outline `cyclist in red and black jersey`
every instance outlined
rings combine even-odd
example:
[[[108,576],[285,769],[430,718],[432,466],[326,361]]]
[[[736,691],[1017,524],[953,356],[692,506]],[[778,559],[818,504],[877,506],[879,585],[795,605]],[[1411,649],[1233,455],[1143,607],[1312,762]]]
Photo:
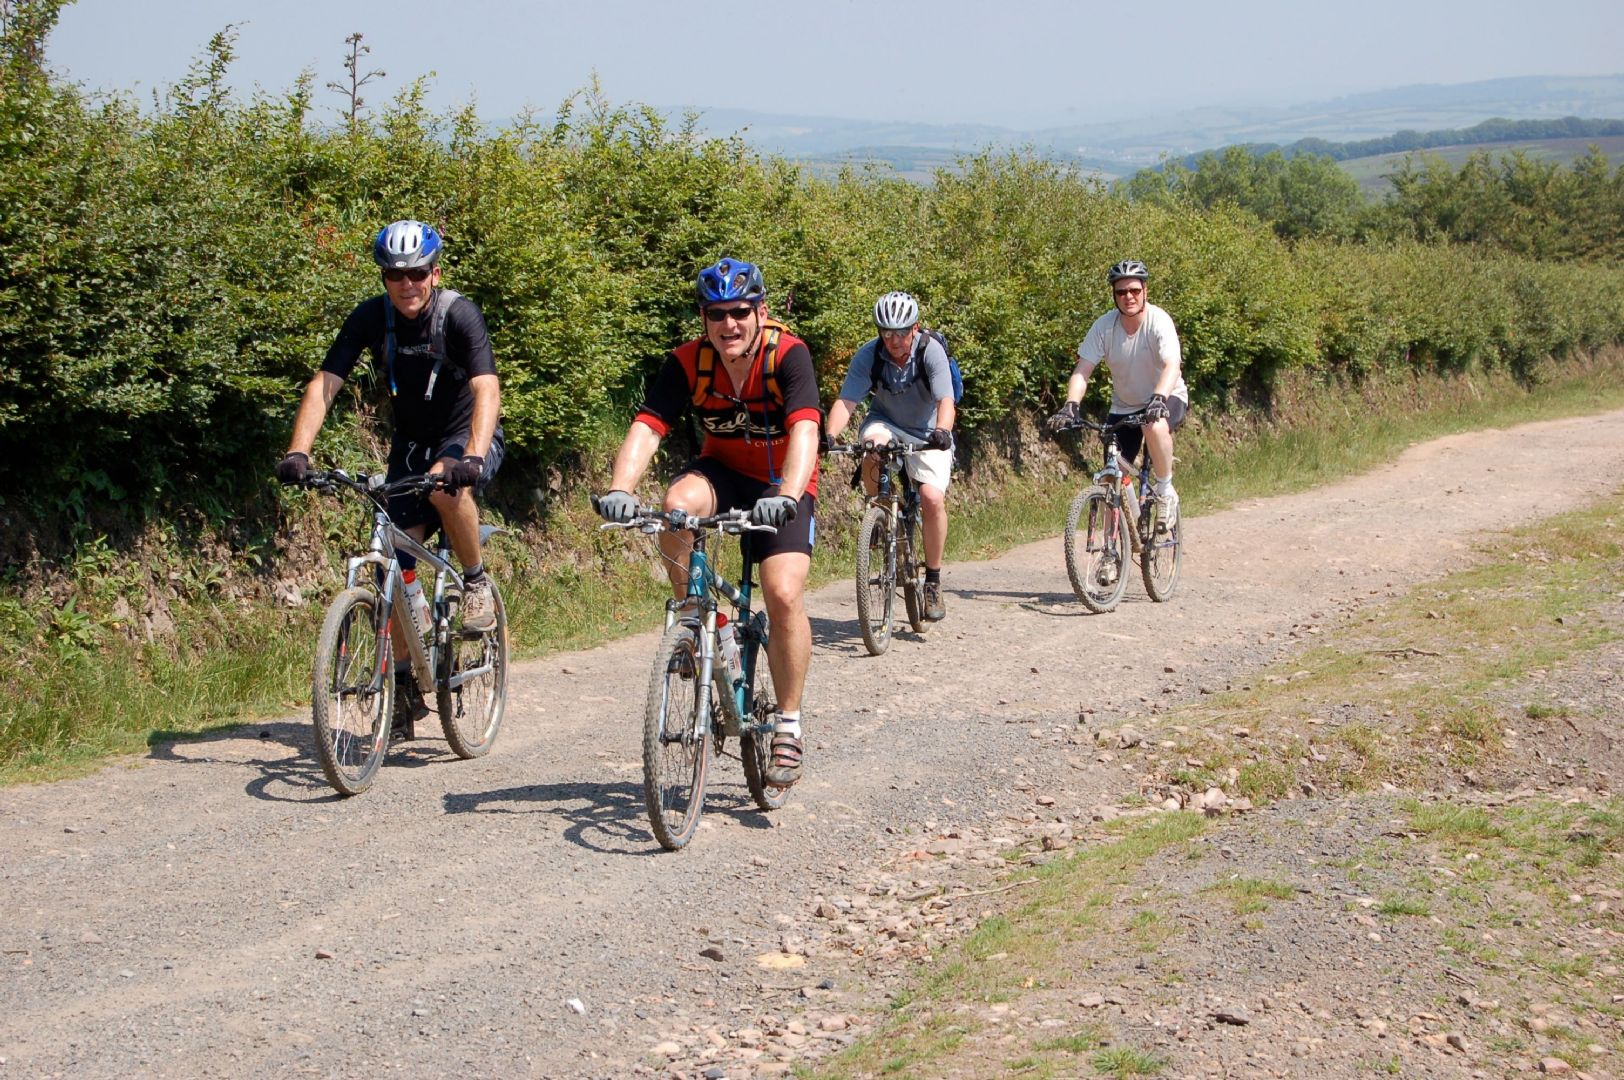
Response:
[[[814,541],[818,443],[822,417],[813,362],[806,344],[768,317],[763,276],[754,264],[726,258],[699,273],[696,291],[705,333],[668,353],[615,458],[610,491],[598,500],[600,514],[609,521],[630,521],[639,502],[633,494],[662,439],[690,409],[705,431],[702,449],[667,489],[662,506],[701,516],[747,506],[755,523],[775,526],[778,532],[752,534],[752,551],[760,566],[763,596],[772,631],[766,652],[779,700],[768,780],[784,787],[799,779],[802,756],[801,700],[811,653],[811,631],[803,600]],[[689,541],[684,533],[664,532],[659,540],[676,597],[684,597]]]

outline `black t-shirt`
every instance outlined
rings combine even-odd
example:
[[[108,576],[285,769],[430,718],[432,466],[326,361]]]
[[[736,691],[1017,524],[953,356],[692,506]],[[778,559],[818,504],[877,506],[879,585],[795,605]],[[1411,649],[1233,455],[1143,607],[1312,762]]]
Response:
[[[479,374],[497,374],[487,329],[479,307],[465,297],[457,297],[447,311],[444,334],[446,356],[435,374],[430,339],[432,304],[416,319],[408,319],[395,312],[396,347],[391,375],[385,353],[387,296],[377,296],[358,305],[345,320],[320,369],[347,380],[364,350],[371,352],[380,384],[390,397],[396,438],[429,443],[442,440],[445,436],[470,432],[474,398],[468,381]],[[436,290],[434,304],[444,303],[443,291]]]

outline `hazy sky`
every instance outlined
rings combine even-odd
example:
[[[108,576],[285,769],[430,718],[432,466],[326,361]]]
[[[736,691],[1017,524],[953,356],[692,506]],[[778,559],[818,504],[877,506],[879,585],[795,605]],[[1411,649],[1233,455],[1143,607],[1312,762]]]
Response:
[[[1523,0],[1372,0],[1331,5],[1270,0],[1008,0],[998,3],[957,0],[809,0],[728,4],[586,0],[567,4],[532,0],[257,0],[80,0],[65,10],[47,51],[53,69],[91,88],[149,91],[180,79],[212,34],[231,22],[239,26],[233,80],[242,89],[286,90],[305,67],[315,71],[318,86],[343,76],[344,37],[359,30],[372,50],[366,64],[389,72],[366,96],[379,105],[411,78],[433,72],[430,101],[437,108],[474,101],[484,119],[502,120],[529,104],[549,113],[596,72],[610,100],[673,107],[727,107],[870,120],[990,123],[1019,128],[1123,118],[1133,110],[1215,105],[1286,105],[1415,83],[1454,83],[1517,75],[1615,74],[1624,71],[1624,2],[1589,0],[1540,5]]]

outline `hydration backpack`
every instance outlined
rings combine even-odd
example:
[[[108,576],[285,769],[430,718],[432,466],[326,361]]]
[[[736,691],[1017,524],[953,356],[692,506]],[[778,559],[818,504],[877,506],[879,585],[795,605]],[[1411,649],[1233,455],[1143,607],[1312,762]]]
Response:
[[[789,330],[785,324],[769,318],[763,320],[764,352],[762,363],[763,389],[775,404],[782,405],[785,399],[777,378],[780,337]],[[711,391],[718,354],[707,338],[701,338],[695,361],[695,377],[691,399],[695,407],[702,405]]]
[[[920,374],[923,375],[923,355],[926,338],[935,340],[947,356],[951,380],[952,397],[956,406],[962,398],[964,390],[962,374],[958,363],[952,354],[944,335],[938,330],[921,327],[921,341],[917,347],[920,358]],[[871,370],[871,393],[876,392],[881,384],[882,365],[886,362],[883,343],[876,343]]]
[[[424,395],[424,401],[431,400],[439,373],[447,356],[445,345],[445,326],[449,309],[462,294],[447,288],[435,289],[430,316],[430,353],[434,362]],[[386,324],[385,347],[385,363],[390,397],[397,396],[394,376],[394,361],[396,350],[395,317],[395,306],[385,297]]]

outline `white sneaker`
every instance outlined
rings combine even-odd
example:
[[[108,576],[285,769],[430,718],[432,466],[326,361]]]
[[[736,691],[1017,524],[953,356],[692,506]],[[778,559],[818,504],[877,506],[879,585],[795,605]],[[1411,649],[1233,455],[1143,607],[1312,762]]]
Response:
[[[1169,531],[1177,525],[1179,512],[1179,496],[1175,489],[1170,485],[1164,494],[1159,493],[1155,495],[1155,500],[1159,509],[1158,518],[1158,528]]]
[[[469,585],[465,588],[462,604],[462,617],[464,629],[477,632],[486,632],[496,628],[496,612],[494,596],[489,579],[485,578],[474,584]]]

